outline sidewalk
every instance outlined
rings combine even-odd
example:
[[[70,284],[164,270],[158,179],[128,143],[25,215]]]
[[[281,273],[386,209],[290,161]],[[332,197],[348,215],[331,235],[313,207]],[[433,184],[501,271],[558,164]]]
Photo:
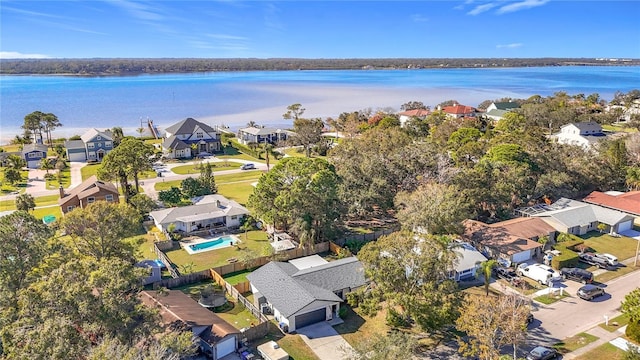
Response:
[[[563,355],[563,359],[569,360],[574,359],[581,356],[594,349],[604,344],[609,342],[614,339],[624,335],[626,327],[626,325],[612,332],[606,330],[597,325],[585,332],[589,334],[598,337],[599,339],[587,345],[567,354]]]

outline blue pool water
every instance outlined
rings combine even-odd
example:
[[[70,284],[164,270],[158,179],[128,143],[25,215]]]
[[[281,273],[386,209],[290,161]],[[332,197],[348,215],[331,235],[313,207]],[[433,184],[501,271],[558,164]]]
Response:
[[[233,243],[237,242],[237,240],[230,236],[222,236],[222,237],[202,243],[190,245],[190,249],[196,252],[207,250],[212,250],[220,248],[228,247]]]

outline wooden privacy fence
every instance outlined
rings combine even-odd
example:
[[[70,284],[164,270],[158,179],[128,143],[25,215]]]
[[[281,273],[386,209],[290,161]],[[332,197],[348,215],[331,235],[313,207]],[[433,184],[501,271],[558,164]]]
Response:
[[[166,242],[157,242],[159,243],[154,243],[154,251],[158,259],[160,259],[164,265],[168,270],[173,279],[179,278],[180,276],[178,272],[173,266],[173,265],[162,250],[161,251],[160,246],[157,245]]]
[[[180,276],[176,278],[168,279],[164,279],[160,281],[153,284],[154,289],[165,287],[169,289],[179,287],[190,284],[200,282],[204,280],[212,279],[211,271],[208,269],[201,271]]]
[[[371,233],[359,234],[354,234],[335,240],[335,243],[340,246],[344,246],[347,241],[351,240],[359,242],[369,242],[375,240],[384,235],[388,235],[398,230],[397,228],[391,228],[377,231]]]

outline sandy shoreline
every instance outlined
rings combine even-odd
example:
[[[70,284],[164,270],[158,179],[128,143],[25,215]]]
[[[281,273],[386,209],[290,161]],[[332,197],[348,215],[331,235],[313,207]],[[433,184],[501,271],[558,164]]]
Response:
[[[198,117],[189,114],[189,110],[185,108],[183,117],[174,119],[160,119],[150,116],[161,130],[189,116],[213,126],[222,125],[235,129],[243,127],[250,121],[266,126],[276,125],[281,126],[292,123],[282,118],[287,106],[294,103],[301,103],[306,110],[304,117],[316,118],[337,117],[340,113],[356,111],[368,108],[375,109],[392,109],[397,112],[404,102],[416,100],[432,106],[449,99],[454,99],[471,106],[476,106],[484,100],[505,97],[527,97],[532,94],[516,94],[498,89],[482,90],[447,88],[367,87],[335,85],[315,85],[301,84],[297,86],[277,84],[259,84],[252,87],[262,93],[275,94],[280,102],[271,106],[254,106],[251,98],[245,99],[245,110],[226,114],[212,114]],[[94,124],[88,119],[85,126],[84,121],[66,121],[64,117],[60,119],[64,126],[54,131],[53,136],[67,138],[74,135],[80,135],[92,127],[105,129],[121,125],[127,135],[137,135],[136,126],[123,126],[116,122],[110,123],[105,121]],[[18,127],[10,127],[0,126],[0,144],[6,144],[17,134],[21,134],[23,130]]]

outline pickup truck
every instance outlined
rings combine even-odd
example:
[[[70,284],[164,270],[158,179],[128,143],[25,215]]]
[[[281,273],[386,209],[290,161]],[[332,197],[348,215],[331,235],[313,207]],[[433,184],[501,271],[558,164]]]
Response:
[[[579,261],[590,265],[596,266],[600,268],[604,269],[608,268],[609,264],[608,260],[607,259],[595,256],[595,254],[591,253],[580,253],[579,256]]]
[[[560,272],[564,279],[570,279],[585,284],[593,282],[593,274],[586,270],[579,268],[562,268]]]

